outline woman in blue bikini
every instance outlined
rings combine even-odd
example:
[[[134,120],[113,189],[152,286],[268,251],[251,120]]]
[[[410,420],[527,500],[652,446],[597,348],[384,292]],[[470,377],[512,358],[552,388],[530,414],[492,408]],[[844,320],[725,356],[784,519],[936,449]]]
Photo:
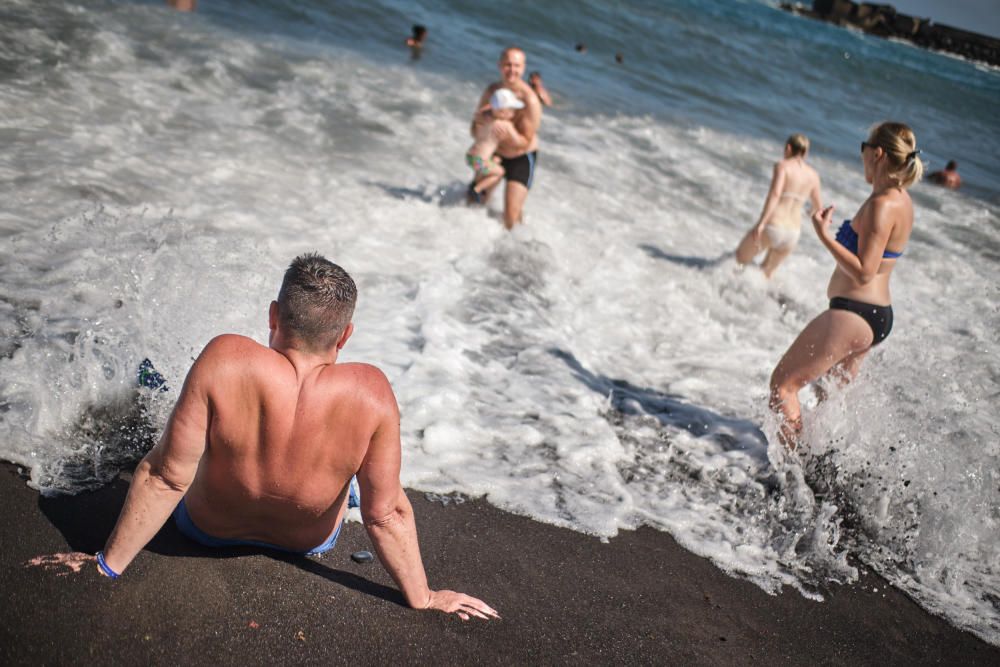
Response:
[[[828,285],[829,308],[809,323],[796,339],[775,368],[770,380],[770,406],[782,418],[779,438],[789,448],[795,449],[802,427],[798,392],[806,385],[832,372],[845,383],[855,376],[862,361],[871,347],[883,341],[890,334],[893,319],[889,286],[890,276],[909,239],[913,223],[913,205],[907,189],[922,177],[923,166],[912,130],[903,123],[885,122],[875,127],[860,146],[865,178],[872,186],[872,192],[851,221],[846,219],[836,233],[831,232],[833,206],[814,212],[812,222],[820,240],[836,260],[836,267]]]

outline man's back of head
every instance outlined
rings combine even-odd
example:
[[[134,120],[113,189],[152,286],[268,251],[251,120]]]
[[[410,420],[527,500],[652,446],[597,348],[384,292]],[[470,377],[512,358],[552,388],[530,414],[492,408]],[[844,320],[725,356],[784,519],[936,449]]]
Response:
[[[345,270],[316,253],[306,253],[295,258],[285,273],[278,297],[278,320],[283,333],[308,351],[319,352],[328,349],[336,344],[341,334],[351,321],[357,297],[357,289],[353,280]]]

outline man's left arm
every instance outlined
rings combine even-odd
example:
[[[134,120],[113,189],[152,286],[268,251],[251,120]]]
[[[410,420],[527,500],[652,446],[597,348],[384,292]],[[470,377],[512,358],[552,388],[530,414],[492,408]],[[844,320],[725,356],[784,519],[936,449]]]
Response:
[[[136,468],[124,506],[104,550],[104,562],[111,571],[119,574],[125,570],[139,552],[155,535],[167,520],[192,482],[205,449],[209,422],[208,377],[207,367],[212,346],[211,342],[189,372],[180,396],[158,444],[148,453]]]
[[[525,104],[524,112],[516,125],[517,129],[529,145],[532,143],[539,127],[542,113],[541,103],[534,91],[527,83],[521,80],[518,92],[518,96]]]

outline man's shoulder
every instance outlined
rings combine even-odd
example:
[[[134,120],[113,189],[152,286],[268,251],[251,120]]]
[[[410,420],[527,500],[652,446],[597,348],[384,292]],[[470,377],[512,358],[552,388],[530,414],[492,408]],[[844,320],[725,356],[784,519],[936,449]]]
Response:
[[[525,108],[531,111],[540,113],[542,106],[541,102],[537,94],[531,86],[527,82],[520,80],[512,89],[516,96],[525,103]]]
[[[376,366],[372,364],[361,362],[338,362],[333,367],[337,372],[350,375],[358,379],[364,379],[374,381],[383,381],[388,383],[388,379],[382,370]]]
[[[345,362],[331,365],[326,379],[335,387],[348,389],[356,396],[372,406],[392,407],[396,405],[394,393],[387,377],[382,370],[373,365],[359,362]]]
[[[221,334],[212,339],[204,348],[203,356],[217,357],[238,354],[243,355],[266,356],[273,351],[269,348],[248,337],[237,334]]]
[[[499,88],[503,87],[503,82],[498,81],[489,84],[483,91],[480,97],[480,102],[484,104],[488,102],[490,98]]]
[[[278,353],[248,337],[236,334],[221,334],[208,342],[196,361],[193,370],[200,370],[214,375],[225,369],[231,370],[248,368],[263,369]]]
[[[271,356],[277,353],[249,338],[235,334],[224,334],[215,337],[207,343],[189,371],[188,381],[210,391],[224,389],[240,378],[245,378],[257,374],[273,374],[274,368]]]

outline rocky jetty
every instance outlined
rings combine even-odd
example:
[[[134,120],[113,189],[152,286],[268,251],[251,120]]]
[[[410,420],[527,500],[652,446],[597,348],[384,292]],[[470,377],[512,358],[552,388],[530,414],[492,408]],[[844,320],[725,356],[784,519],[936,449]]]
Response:
[[[891,4],[856,3],[849,0],[814,0],[811,8],[801,4],[781,3],[782,9],[801,15],[841,25],[852,25],[868,33],[883,37],[893,37],[907,40],[919,46],[948,52],[1000,67],[1000,39],[987,36],[933,22],[929,19],[910,16],[897,11]]]

